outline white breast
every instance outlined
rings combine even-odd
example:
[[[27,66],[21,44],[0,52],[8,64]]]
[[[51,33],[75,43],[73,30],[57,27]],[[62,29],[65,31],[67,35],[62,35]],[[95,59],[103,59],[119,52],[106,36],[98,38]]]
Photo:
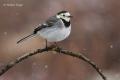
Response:
[[[39,32],[38,33],[41,37],[45,38],[48,42],[56,42],[61,41],[67,38],[70,34],[71,30],[71,26],[67,28],[66,27],[60,28],[49,28],[42,30]]]

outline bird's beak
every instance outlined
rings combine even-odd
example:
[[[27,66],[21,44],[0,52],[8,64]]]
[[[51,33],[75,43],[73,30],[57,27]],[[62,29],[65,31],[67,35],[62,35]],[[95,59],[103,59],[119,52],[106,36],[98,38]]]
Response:
[[[71,18],[74,17],[70,15],[69,17]]]

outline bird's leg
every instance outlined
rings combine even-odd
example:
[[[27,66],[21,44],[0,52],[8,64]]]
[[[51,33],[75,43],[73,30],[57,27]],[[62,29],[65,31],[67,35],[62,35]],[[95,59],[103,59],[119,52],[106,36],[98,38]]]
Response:
[[[47,50],[48,44],[46,38],[45,41],[45,47]]]

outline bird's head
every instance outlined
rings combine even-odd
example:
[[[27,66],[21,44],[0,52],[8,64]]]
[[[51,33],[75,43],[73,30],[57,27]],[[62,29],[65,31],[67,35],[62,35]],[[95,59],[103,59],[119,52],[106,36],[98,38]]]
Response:
[[[70,22],[71,17],[72,17],[70,13],[67,11],[61,11],[59,12],[58,12],[56,16],[57,18],[62,19],[68,22]]]

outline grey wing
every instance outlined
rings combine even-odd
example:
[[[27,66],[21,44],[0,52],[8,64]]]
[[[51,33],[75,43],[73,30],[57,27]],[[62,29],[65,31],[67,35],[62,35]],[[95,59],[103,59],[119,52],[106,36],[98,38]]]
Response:
[[[39,31],[48,27],[49,27],[49,28],[54,26],[55,25],[59,22],[59,18],[58,20],[54,15],[53,17],[51,17],[43,24],[34,29],[34,32],[33,33],[35,34]]]
[[[61,19],[57,18],[55,17],[57,16],[54,16],[50,18],[46,21],[47,26],[48,25],[50,26],[48,27],[56,28],[60,28],[64,27],[64,25]]]
[[[45,24],[49,25],[47,26],[49,27],[54,26],[59,20],[60,19],[56,18],[56,16],[53,16],[51,17],[47,20]]]

